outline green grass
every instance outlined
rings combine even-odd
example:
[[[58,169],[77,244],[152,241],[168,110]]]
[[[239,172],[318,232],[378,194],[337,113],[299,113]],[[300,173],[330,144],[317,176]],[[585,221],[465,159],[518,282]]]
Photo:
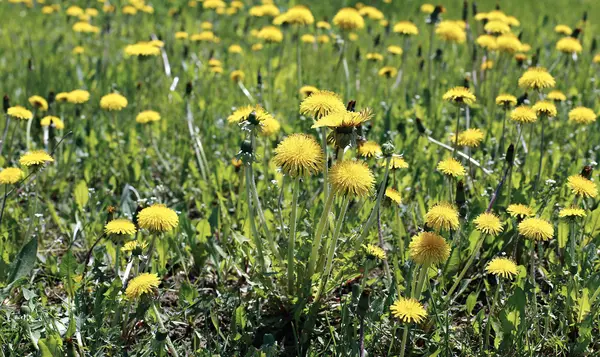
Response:
[[[341,52],[341,42],[350,36],[337,29],[283,26],[284,41],[253,52],[252,45],[262,42],[250,32],[270,24],[270,19],[248,17],[249,4],[232,17],[187,7],[187,1],[155,2],[153,14],[105,14],[97,1],[68,1],[100,10],[90,22],[101,29],[99,34],[74,33],[71,26],[78,20],[66,16],[67,3],[58,13],[43,15],[40,8],[0,1],[0,91],[12,105],[22,105],[34,111],[27,143],[27,120],[0,119],[0,134],[8,129],[0,158],[0,168],[22,167],[28,177],[13,185],[0,185],[0,200],[6,201],[0,224],[0,345],[1,356],[163,355],[225,356],[360,356],[444,356],[595,356],[599,354],[600,258],[600,210],[597,197],[577,198],[567,186],[567,179],[590,165],[592,183],[597,190],[598,122],[578,126],[568,120],[568,112],[579,105],[600,111],[598,96],[599,64],[593,62],[600,7],[592,1],[501,2],[501,10],[522,22],[512,31],[532,47],[521,65],[508,53],[487,52],[473,43],[484,27],[469,14],[467,43],[446,43],[436,36],[432,46],[426,16],[419,12],[420,1],[376,2],[391,24],[410,18],[419,28],[419,35],[405,39],[371,20]],[[384,146],[383,157],[364,159],[375,180],[368,197],[333,197],[328,211],[324,173],[300,179],[294,201],[294,181],[271,162],[278,144],[292,133],[307,133],[321,142],[321,131],[312,128],[313,118],[299,113],[302,84],[334,91],[346,102],[356,100],[356,110],[371,108],[374,116],[361,127],[343,132],[350,141],[343,156],[332,142],[328,146],[329,170],[340,161],[358,158],[356,141],[364,138]],[[524,94],[517,81],[533,63],[536,52],[538,65],[548,68],[568,100],[556,104],[558,115],[520,126],[510,120],[494,100],[499,93]],[[433,232],[425,217],[435,203],[449,201],[459,213],[458,228],[438,231],[452,249],[448,259],[428,268],[419,266],[409,252],[409,242],[422,231]],[[458,178],[447,178],[435,166],[453,155],[451,135],[457,128],[457,106],[442,100],[444,92],[466,82],[478,100],[459,111],[459,129],[479,128],[486,134],[478,148],[459,148],[457,157],[467,172]],[[513,203],[525,204],[554,227],[551,239],[535,243],[518,232],[519,221],[505,211]],[[236,126],[226,120],[236,108],[259,103],[281,124],[280,130],[267,138],[248,120]],[[139,222],[139,211],[158,202],[177,212],[178,225],[166,233],[151,233]],[[76,89],[89,90],[91,99],[85,104],[51,103],[47,114],[34,109],[27,99],[33,95],[49,96]],[[581,26],[583,51],[573,58],[556,51],[555,25]],[[428,314],[421,322],[404,323],[390,313],[390,306],[402,296],[417,298]],[[141,59],[124,55],[124,47],[155,35],[165,43],[160,56]],[[132,278],[145,271],[157,274],[161,285],[138,300],[125,297]],[[517,265],[517,276],[503,280],[485,271],[488,263],[497,256],[509,256]],[[316,20],[332,19],[338,9],[355,2],[305,0]],[[176,31],[200,32],[202,21],[212,22],[219,43],[175,40]],[[488,209],[499,217],[504,230],[495,237],[480,233],[473,220]],[[131,219],[139,229],[135,235],[119,238],[104,233],[106,223],[117,217]],[[28,147],[50,151],[55,161],[37,169],[18,164]],[[128,107],[115,113],[100,108],[100,97],[116,91],[128,98]],[[463,1],[446,1],[443,20],[460,20]],[[584,209],[587,217],[572,221],[558,217],[561,209],[574,205]],[[65,130],[41,128],[39,120],[50,113],[64,120]],[[390,154],[402,155],[409,168],[386,172],[385,163]],[[384,65],[404,71],[400,85],[377,74]],[[136,123],[136,115],[145,109],[159,112],[162,120],[149,124]],[[331,35],[328,44],[298,43],[302,34]],[[374,244],[386,250],[386,260],[370,258],[361,244]],[[292,270],[287,257],[293,214],[297,220]],[[133,240],[149,245],[134,254],[119,251],[125,242]],[[399,190],[403,202],[397,205],[381,194],[386,186]],[[228,78],[233,69],[246,73],[241,86]],[[478,1],[479,12],[493,11],[497,1]],[[393,56],[385,50],[390,44],[404,47],[404,56]],[[528,91],[531,106],[549,92]],[[210,58],[221,61],[222,75],[210,71]],[[494,61],[494,67],[484,73],[479,68],[485,58]],[[242,46],[244,55],[227,53],[233,43]],[[513,163],[505,158],[510,143],[516,148]],[[370,52],[384,55],[380,62],[366,60]],[[85,47],[84,55],[71,54],[76,45]],[[315,275],[308,274],[311,255],[315,260]],[[431,78],[427,53],[432,48]],[[289,5],[275,1],[283,12]],[[587,10],[588,23],[579,22]],[[182,9],[175,17],[170,8]]]

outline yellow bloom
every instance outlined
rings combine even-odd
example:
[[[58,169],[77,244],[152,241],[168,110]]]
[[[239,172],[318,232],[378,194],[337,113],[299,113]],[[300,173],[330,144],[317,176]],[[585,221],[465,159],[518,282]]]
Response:
[[[479,129],[474,128],[470,128],[458,134],[458,144],[462,146],[473,147],[478,147],[482,141],[484,137],[484,133]]]
[[[333,24],[343,30],[353,30],[360,29],[364,28],[365,24],[364,20],[360,13],[354,8],[347,7],[339,10],[336,14],[333,19]]]
[[[549,92],[547,96],[548,99],[551,100],[558,102],[564,101],[567,99],[566,97],[561,91],[557,90],[552,90],[554,91]]]
[[[409,36],[410,35],[417,35],[419,32],[417,26],[413,23],[409,21],[403,21],[396,23],[393,28],[393,32],[396,33],[400,33],[400,34]]]
[[[569,36],[563,38],[558,41],[556,45],[556,49],[561,52],[569,54],[578,53],[582,52],[583,48],[579,40],[575,38]]]
[[[69,16],[73,17],[77,17],[83,14],[84,14],[84,10],[81,8],[77,6],[69,6],[71,7],[67,8],[66,13]]]
[[[81,54],[85,53],[85,48],[81,46],[77,46],[73,48],[72,53],[75,54]]]
[[[29,167],[34,166],[39,166],[49,162],[53,162],[54,160],[49,154],[42,150],[36,151],[31,151],[24,154],[20,157],[19,162],[21,165]]]
[[[243,71],[239,70],[235,70],[230,73],[230,79],[235,82],[242,82],[245,78],[245,74]]]
[[[372,20],[380,20],[384,19],[384,14],[378,9],[372,6],[365,6],[361,8],[358,11],[361,16],[364,16]]]
[[[268,118],[272,118],[272,116],[263,109],[260,105],[256,105],[252,106],[248,105],[249,106],[244,106],[237,109],[230,115],[227,119],[229,123],[234,123],[239,124],[247,120],[249,116],[253,113],[256,115],[256,120],[260,122],[264,121]]]
[[[413,298],[407,298],[401,297],[390,306],[391,311],[393,316],[399,319],[405,323],[418,323],[422,322],[427,315],[426,311],[419,301]]]
[[[378,72],[378,75],[382,77],[388,78],[388,79],[396,77],[398,71],[396,68],[389,66],[384,66],[386,67],[382,67]]]
[[[585,210],[577,207],[572,207],[568,208],[564,208],[559,211],[559,217],[561,218],[574,219],[579,218],[583,218],[587,215],[586,214]]]
[[[303,43],[307,43],[312,44],[316,42],[316,39],[314,35],[310,34],[305,34],[301,36],[301,40]]]
[[[101,108],[106,110],[113,111],[120,111],[126,107],[127,107],[128,103],[127,99],[123,96],[117,93],[111,93],[106,95],[101,98],[100,103]]]
[[[468,104],[473,104],[476,100],[476,98],[469,88],[459,86],[452,88],[446,92],[443,96],[443,100],[450,102],[459,104],[463,103]]]
[[[136,122],[138,123],[145,124],[151,122],[159,121],[161,118],[160,113],[157,112],[152,110],[147,110],[139,113],[136,117]]]
[[[183,31],[179,31],[174,34],[175,39],[188,39],[189,36],[187,32]]]
[[[65,92],[61,92],[56,94],[55,99],[58,102],[66,102],[68,100],[69,94],[70,93]]]
[[[577,107],[569,111],[568,115],[569,121],[579,124],[590,124],[596,121],[596,115],[593,110],[585,107]]]
[[[125,292],[127,298],[133,300],[141,297],[146,294],[153,293],[160,284],[160,280],[156,274],[152,273],[143,273],[134,278],[129,282]]]
[[[190,40],[196,42],[215,42],[216,38],[215,34],[211,31],[202,31],[202,32],[190,35]]]
[[[280,123],[274,118],[271,115],[264,120],[260,121],[260,135],[266,137],[268,137],[274,135],[278,133],[281,127]]]
[[[346,111],[346,108],[340,97],[336,94],[329,91],[319,90],[303,100],[300,105],[300,113],[304,115],[309,115],[315,119],[319,119],[332,113]]]
[[[72,91],[67,94],[67,101],[70,103],[77,104],[81,104],[86,102],[89,101],[90,97],[90,93],[89,92],[85,90],[78,89]]]
[[[552,102],[544,101],[539,101],[534,104],[534,105],[532,109],[535,111],[538,116],[555,117],[556,117],[557,113],[557,111],[556,107]]]
[[[563,34],[567,36],[569,36],[572,34],[572,30],[569,26],[561,24],[560,24],[556,26],[555,26],[554,30],[556,33]]]
[[[106,224],[104,229],[106,234],[117,235],[126,235],[130,236],[135,234],[137,230],[133,222],[127,219],[120,218],[112,220]]]
[[[519,39],[515,35],[508,33],[510,34],[506,34],[496,37],[496,43],[498,50],[508,53],[514,53],[523,50],[523,45]]]
[[[42,97],[37,95],[36,95],[29,97],[29,103],[33,106],[39,110],[43,112],[48,110],[48,104],[45,98]]]
[[[300,26],[309,25],[314,23],[314,18],[310,10],[306,6],[298,5],[291,8],[286,12],[278,16],[273,20],[273,24],[280,25],[286,23],[292,25],[302,25]]]
[[[1,171],[0,172],[0,184],[14,184],[20,181],[24,176],[24,172],[20,169],[11,167],[12,168],[6,168]]]
[[[229,46],[228,51],[230,53],[239,54],[243,53],[243,50],[241,46],[236,44],[232,44],[234,45]]]
[[[382,55],[378,53],[367,53],[366,58],[368,60],[376,62],[381,61],[383,61],[383,55]]]
[[[251,48],[253,52],[254,51],[259,51],[263,49],[263,45],[260,43],[256,43],[258,44],[253,44]]]
[[[330,113],[330,114],[321,118],[315,122],[312,126],[312,128],[328,127],[331,128],[346,128],[357,127],[361,125],[372,118],[372,114],[369,108],[357,112],[353,112],[345,110],[343,111]]]
[[[537,67],[532,67],[527,70],[520,78],[518,82],[519,87],[527,89],[531,89],[538,90],[546,88],[554,87],[556,83],[552,75],[547,72],[545,68]]]
[[[79,21],[81,22],[76,22],[72,27],[73,31],[83,33],[98,33],[100,32],[100,28],[96,26],[94,26],[89,23],[84,21]]]
[[[332,186],[332,190],[336,193],[343,195],[349,195],[356,196],[360,198],[369,195],[373,189],[375,181],[373,174],[364,162],[348,160],[346,161],[336,162],[331,169],[329,173],[329,180]]]
[[[437,170],[448,176],[455,177],[463,176],[466,174],[466,170],[460,162],[453,158],[447,158],[447,159],[440,161],[437,166]]]
[[[41,119],[40,124],[41,126],[46,127],[52,126],[57,129],[60,130],[64,129],[64,123],[60,118],[53,116],[45,116],[45,117]]]
[[[127,5],[122,8],[122,13],[126,15],[134,15],[137,13],[137,9],[135,7],[128,5]]]
[[[431,4],[427,3],[420,5],[420,11],[426,14],[430,14],[434,12],[435,8],[435,6]]]
[[[476,43],[483,48],[487,49],[492,51],[498,49],[498,45],[496,39],[496,37],[486,34],[482,35],[481,35],[476,39]]]
[[[401,194],[396,190],[392,188],[386,188],[385,195],[385,196],[398,205],[399,205],[402,203]]]
[[[533,123],[537,121],[537,116],[535,111],[531,107],[524,105],[520,105],[522,106],[517,107],[511,112],[510,117],[511,120],[521,123]]]
[[[155,204],[151,206],[143,209],[137,215],[139,227],[154,232],[167,232],[178,226],[178,217],[176,212],[162,204]]]
[[[395,55],[402,55],[403,51],[403,49],[399,46],[391,45],[387,47],[388,54],[389,53]]]
[[[369,258],[374,259],[385,260],[386,258],[386,254],[384,250],[378,246],[370,244],[366,245],[363,245],[363,249],[364,248],[366,253]]]
[[[306,86],[302,86],[299,90],[299,93],[305,98],[309,96],[318,91],[318,88],[308,85],[304,85]]]
[[[131,56],[143,56],[141,57],[150,56],[157,56],[160,54],[160,50],[158,47],[145,43],[136,43],[138,44],[129,45],[125,47],[124,51],[126,55]]]
[[[488,21],[484,27],[484,30],[487,32],[498,35],[508,33],[511,31],[509,26],[506,22],[494,20],[495,21]]]
[[[122,246],[121,251],[126,253],[131,252],[135,252],[133,251],[139,250],[140,252],[147,247],[147,243],[143,242],[139,242],[134,240],[135,241],[130,241],[125,243],[123,247]]]
[[[531,216],[534,214],[533,210],[529,207],[525,205],[521,204],[512,204],[507,207],[507,211],[511,217],[521,219],[526,217]]]
[[[554,227],[548,221],[538,218],[525,218],[518,226],[518,232],[525,237],[532,240],[540,241],[544,241],[549,240],[553,237],[554,233]]]
[[[274,163],[281,168],[284,173],[293,177],[300,176],[307,176],[316,174],[322,169],[324,158],[323,152],[320,145],[313,137],[303,134],[292,134],[286,138],[277,146],[273,160]]]
[[[597,196],[598,192],[596,185],[594,182],[580,175],[573,175],[568,177],[567,182],[567,186],[575,195],[580,196],[586,198],[594,198]]]
[[[489,262],[486,266],[486,272],[503,278],[511,278],[518,274],[517,266],[514,261],[510,259],[501,257],[496,257]]]
[[[331,25],[328,22],[324,21],[318,21],[316,25],[318,27],[316,28],[328,30],[331,29]]]
[[[213,9],[224,8],[226,7],[226,3],[222,0],[205,0],[203,3],[203,8],[206,9]]]
[[[438,234],[433,232],[422,232],[417,235],[412,237],[409,247],[410,258],[416,263],[424,266],[435,265],[446,262],[450,255],[450,247],[444,238]]]
[[[498,10],[494,10],[488,13],[487,12],[486,19],[489,21],[498,21],[507,22],[507,17],[502,11]]]
[[[482,232],[490,235],[495,236],[499,234],[503,231],[503,227],[501,222],[499,218],[495,215],[491,213],[485,213],[481,214],[472,221],[475,223],[477,229]]]
[[[409,167],[408,163],[407,163],[401,155],[399,155],[393,154],[390,161],[389,168],[391,170],[404,169]],[[385,166],[385,161],[381,164],[384,168]]]
[[[600,54],[596,54],[593,58],[593,63],[600,63]]]
[[[514,96],[509,94],[501,94],[497,96],[495,100],[497,105],[502,106],[506,108],[516,105],[518,99]]]
[[[33,116],[32,112],[23,107],[19,106],[16,106],[8,108],[7,113],[11,117],[23,120],[29,120],[33,118]]]
[[[379,144],[373,141],[367,141],[359,144],[358,149],[358,151],[359,155],[365,158],[369,158],[381,156],[382,152],[381,148]]]
[[[283,38],[283,34],[279,28],[272,26],[267,26],[265,27],[264,27],[258,32],[257,37],[264,40],[265,42],[272,43],[277,43],[282,42]]]
[[[449,42],[462,43],[466,42],[466,33],[464,29],[453,21],[441,21],[435,30],[435,33],[442,39]]]
[[[325,35],[319,35],[317,39],[318,43],[323,44],[329,43],[330,41],[330,40],[329,36]]]
[[[430,208],[428,212],[425,214],[424,218],[426,225],[437,230],[454,230],[458,229],[459,225],[459,221],[458,212],[451,204],[445,202],[441,202],[436,204]]]

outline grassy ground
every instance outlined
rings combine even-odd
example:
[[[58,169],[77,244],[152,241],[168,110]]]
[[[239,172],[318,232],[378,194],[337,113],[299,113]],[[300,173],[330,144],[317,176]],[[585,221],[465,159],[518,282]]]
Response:
[[[22,168],[20,179],[0,185],[0,349],[2,356],[42,355],[355,356],[598,356],[598,312],[600,304],[600,213],[597,196],[599,69],[596,46],[600,8],[594,1],[502,1],[500,9],[521,21],[509,29],[521,42],[517,51],[485,50],[474,41],[485,32],[483,22],[475,20],[469,1],[467,23],[464,42],[447,41],[432,32],[445,24],[429,25],[418,1],[364,2],[380,9],[389,25],[365,17],[365,28],[345,32],[332,23],[339,8],[358,5],[347,1],[295,1],[309,6],[315,21],[308,26],[282,25],[283,41],[271,44],[255,35],[274,18],[249,16],[250,3],[233,14],[221,14],[184,1],[157,2],[148,14],[140,1],[136,15],[124,15],[125,1],[111,2],[117,10],[106,12],[99,1],[63,1],[59,10],[0,1],[0,94],[5,94],[4,109],[20,105],[32,111],[33,120],[5,113],[0,123],[0,134],[5,133],[0,154],[0,183],[6,168]],[[331,125],[315,130],[315,117],[298,109],[307,96],[298,91],[304,84],[338,93],[342,106],[355,99],[357,112],[369,107],[374,115],[360,125]],[[326,150],[327,163],[317,165],[319,172],[298,180],[277,165],[278,145],[293,133],[308,133]],[[537,114],[535,123],[519,123],[509,118],[514,108],[495,105],[498,94],[509,93],[531,106],[547,98],[552,89],[565,94],[552,117]],[[559,23],[580,29],[581,52],[573,56],[556,50]],[[520,76],[536,65],[546,67],[556,83],[540,91],[518,85]],[[227,119],[245,105],[259,105],[274,117],[269,132],[246,113],[237,124]],[[427,233],[439,238],[436,264],[424,264],[413,243]],[[455,130],[480,129],[484,134],[478,146],[453,148]],[[156,38],[164,42],[154,56],[128,56],[126,46]],[[508,209],[511,204],[524,204],[538,220],[524,221],[545,238],[537,240]],[[469,105],[443,100],[445,92],[466,84],[477,99]],[[440,21],[462,19],[463,1],[445,1]],[[54,161],[28,167],[21,159],[29,150],[46,150]],[[100,98],[115,91],[128,99],[122,110],[107,110]],[[77,104],[60,101],[57,95],[77,89],[89,91],[90,100]],[[584,126],[569,119],[572,108],[590,107],[595,119]],[[405,297],[417,305],[403,321],[390,307]],[[508,276],[497,276],[488,264],[497,257],[511,258]],[[395,23],[413,20],[420,34],[406,37],[392,31]],[[464,171],[454,176],[444,174],[437,164],[454,156]],[[122,217],[136,233],[110,234],[107,224]],[[589,194],[576,196],[567,180],[582,173]],[[502,230],[489,233],[477,218],[493,212]],[[66,15],[70,5],[97,9],[89,19]],[[362,157],[359,147],[366,139],[383,149],[373,157]],[[135,119],[146,109],[160,113],[160,120],[142,124]],[[366,165],[341,171],[344,181],[330,171],[356,159]],[[49,114],[63,120],[64,128],[41,126],[40,121]],[[97,33],[75,32],[72,26],[81,21],[97,26]],[[440,202],[449,227],[438,227],[433,217]],[[191,35],[211,30],[219,40],[193,41]],[[477,12],[494,11],[496,1],[478,1]],[[585,215],[572,220],[560,216],[575,206]],[[408,166],[385,170],[392,154]],[[147,219],[148,207],[165,204],[156,219]],[[37,94],[50,103],[45,111],[30,101]],[[303,43],[306,33],[330,39],[326,42]],[[385,188],[397,189],[401,203],[392,200]],[[282,14],[294,4],[274,1]],[[366,244],[383,249],[384,257],[367,250]],[[390,45],[403,47],[403,55],[390,54]],[[328,20],[332,29],[317,28],[316,21]],[[230,77],[237,69],[245,74],[239,82]],[[378,73],[387,66],[394,74],[389,78]],[[141,246],[135,250],[121,250],[133,241]],[[244,54],[232,53],[231,45],[239,45]],[[188,32],[188,39],[175,38],[178,31]],[[345,193],[340,187],[364,185]],[[323,135],[338,139],[325,145]]]

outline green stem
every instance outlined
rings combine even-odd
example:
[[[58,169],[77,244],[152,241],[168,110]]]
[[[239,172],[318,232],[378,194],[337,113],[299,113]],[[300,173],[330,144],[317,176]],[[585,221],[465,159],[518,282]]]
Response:
[[[472,253],[469,259],[457,278],[456,278],[454,283],[450,289],[446,294],[448,298],[451,298],[452,293],[454,292],[460,283],[462,279],[472,264],[480,249],[484,241],[486,236],[482,234],[482,236],[476,244]]]
[[[537,305],[536,279],[535,276],[535,249],[536,243],[535,241],[531,241],[531,253],[530,251],[531,257],[530,255],[531,263],[531,273],[533,297],[533,301],[532,301],[534,316],[534,320],[537,319],[538,314]],[[539,328],[536,323],[535,325],[536,333],[540,334],[539,333]]]
[[[248,164],[247,168],[249,171],[250,175],[248,183],[251,189],[256,211],[258,214],[259,219],[264,228],[265,234],[272,254],[280,260],[282,260],[279,250],[278,250],[272,235],[267,224],[260,202],[257,189],[255,184],[252,166]]]
[[[316,231],[312,246],[311,253],[309,260],[308,270],[308,274],[307,278],[310,280],[315,271],[315,268],[317,260],[322,237],[326,224],[328,221],[328,216],[332,206],[335,196],[332,192],[328,197],[324,207],[324,209],[319,220]]]
[[[168,335],[168,331],[165,327],[159,312],[154,302],[152,302],[152,308],[157,318],[157,321],[159,325],[159,327],[162,331],[160,332],[164,332],[167,333],[166,338],[166,343],[170,351],[173,356],[177,357],[179,356],[169,336]]]
[[[299,193],[299,186],[300,176],[294,178],[291,208],[290,227],[290,233],[288,243],[288,255],[287,257],[288,269],[287,273],[288,277],[288,292],[291,296],[293,294],[294,282],[295,278],[294,271],[294,255],[295,245],[297,217],[297,204]]]
[[[498,297],[501,285],[501,281],[502,280],[498,279],[491,307],[490,308],[487,322],[486,323],[485,331],[484,336],[484,351],[487,352],[489,345],[489,338],[491,327],[491,321],[496,305],[497,300],[498,302]]]
[[[323,179],[323,187],[324,197],[328,197],[329,196],[328,173],[328,159],[327,132],[327,128],[322,128],[321,131],[321,143],[324,156]]]
[[[356,249],[359,249],[362,243],[367,236],[370,229],[374,222],[381,203],[386,186],[387,180],[389,175],[391,156],[386,159],[384,176],[379,188],[377,198],[375,204],[365,225],[356,243]]]
[[[257,231],[255,219],[255,214],[252,202],[252,188],[251,182],[252,178],[251,169],[251,165],[246,164],[244,169],[246,178],[246,199],[248,206],[248,212],[251,228],[252,234],[257,250],[259,263],[261,271],[264,274],[266,271],[266,265],[264,255],[264,251],[261,238]]]
[[[423,265],[420,267],[419,274],[417,280],[416,289],[411,293],[411,297],[417,300],[419,300],[420,299],[424,283],[427,276],[429,265]]]
[[[457,157],[456,156],[456,152],[458,151],[458,142],[459,130],[460,118],[460,114],[461,106],[457,104],[456,126],[455,135],[455,139],[453,151],[453,158]]]

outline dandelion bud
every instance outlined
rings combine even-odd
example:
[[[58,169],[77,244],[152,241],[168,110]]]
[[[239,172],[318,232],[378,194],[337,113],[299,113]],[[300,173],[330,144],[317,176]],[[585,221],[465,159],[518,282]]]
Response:
[[[477,6],[475,0],[472,4],[472,15],[475,16],[476,16],[478,12],[477,10]]]
[[[262,76],[259,68],[257,75],[257,83],[258,87],[261,87],[262,85]]]
[[[474,63],[477,59],[477,47],[474,43],[473,47],[472,56],[472,61],[474,61]]]
[[[420,44],[417,49],[417,57],[422,57],[422,47]]]
[[[422,58],[419,63],[419,71],[421,71],[422,72],[424,68],[425,61]]]
[[[590,49],[590,53],[594,54],[596,52],[597,46],[597,39],[595,38],[593,38],[591,44]]]
[[[3,98],[3,107],[5,114],[7,111],[9,107],[10,109],[10,101],[9,96],[5,94]]]
[[[426,129],[423,124],[420,118],[416,118],[415,121],[419,134],[424,134],[426,133]]]
[[[186,58],[188,57],[189,51],[189,47],[186,45],[184,45],[183,50],[183,57]]]
[[[463,3],[462,21],[467,22],[468,14],[468,1],[466,0]]]
[[[186,86],[185,93],[187,96],[191,95],[193,89],[193,85],[191,81],[190,81],[188,82],[187,82]]]
[[[242,154],[252,154],[253,152],[252,144],[250,140],[244,140],[241,145],[241,147],[240,149]]]
[[[535,53],[532,57],[532,67],[537,67],[539,59],[540,52],[540,48],[537,48],[536,52]]]
[[[499,3],[497,3],[495,8],[496,10],[500,10],[500,6]]]
[[[139,90],[137,91],[141,90],[142,86],[142,82],[140,81],[141,82],[137,82],[136,86],[136,90]]]
[[[583,31],[582,30],[581,28],[577,28],[572,32],[571,37],[574,38],[578,38],[579,34]]]
[[[587,21],[587,15],[588,17],[587,11],[584,11],[582,18],[582,21],[585,22]]]
[[[510,144],[507,150],[506,155],[506,161],[509,166],[509,167],[513,165],[514,157],[514,144]]]
[[[162,329],[158,329],[158,330],[156,333],[156,340],[159,342],[165,341],[166,338],[168,334],[167,330],[164,328],[160,328]]]
[[[29,59],[28,60],[28,64],[27,66],[28,70],[32,71],[33,69],[33,63],[31,58]]]
[[[362,293],[358,302],[357,307],[357,315],[362,318],[366,317],[367,314],[369,310],[370,304],[370,291],[366,289],[362,292]],[[368,277],[363,277],[366,278]]]
[[[48,95],[47,101],[49,105],[53,103],[55,100],[55,93],[54,91],[50,91]]]
[[[361,58],[360,50],[361,49],[357,48],[355,54],[355,59],[358,63],[359,62]]]
[[[355,100],[352,100],[347,103],[347,108],[346,106],[347,111],[352,112],[356,111],[355,110],[356,102]]]
[[[466,201],[464,185],[463,181],[462,180],[457,182],[456,189],[456,204],[458,207],[462,207],[465,205]],[[461,215],[463,215],[462,213],[461,211]]]
[[[379,45],[381,41],[381,35],[379,34],[378,33],[374,39],[374,47],[380,46]]]
[[[384,157],[390,157],[394,154],[395,148],[392,142],[388,141],[382,145],[382,153]]]
[[[469,77],[465,77],[463,81],[463,85],[465,88],[469,88],[470,87],[469,83],[470,85],[470,79]]]
[[[581,176],[587,179],[590,179],[592,172],[592,167],[588,165],[587,165],[585,166],[584,166],[581,172]]]

